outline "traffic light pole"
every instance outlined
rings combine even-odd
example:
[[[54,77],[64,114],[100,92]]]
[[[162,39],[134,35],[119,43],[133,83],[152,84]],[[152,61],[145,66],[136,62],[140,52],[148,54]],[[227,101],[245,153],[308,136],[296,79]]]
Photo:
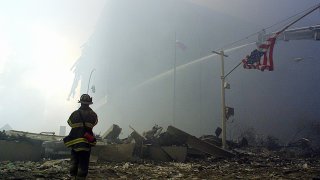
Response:
[[[225,83],[224,66],[224,57],[228,57],[228,56],[224,54],[224,51],[216,52],[217,51],[212,51],[212,52],[217,54],[220,55],[221,59],[221,113],[222,137],[222,148],[225,149],[227,148],[226,141],[226,115],[225,94],[225,89],[224,85]]]

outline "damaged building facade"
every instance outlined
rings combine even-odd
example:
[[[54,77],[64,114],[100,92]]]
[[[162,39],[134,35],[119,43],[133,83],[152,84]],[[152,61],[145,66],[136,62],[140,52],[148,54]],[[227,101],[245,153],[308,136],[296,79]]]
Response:
[[[209,26],[208,29],[215,29],[214,20],[197,21],[198,16],[188,12],[193,11],[205,11],[209,17],[221,16],[189,3],[180,1],[175,5],[168,1],[157,4],[145,0],[138,2],[115,2],[105,7],[97,24],[95,31],[88,41],[83,45],[82,55],[74,65],[73,69],[75,76],[70,93],[70,100],[77,99],[76,91],[78,87],[81,93],[89,92],[93,97],[93,107],[99,116],[99,123],[96,129],[97,134],[112,124],[117,124],[123,128],[123,132],[126,136],[130,131],[130,124],[142,132],[156,124],[163,126],[173,125],[196,135],[202,135],[199,131],[212,134],[216,127],[220,125],[219,96],[219,87],[213,84],[219,84],[219,69],[216,62],[211,59],[188,65],[184,65],[199,58],[199,54],[205,56],[210,49],[219,43],[215,35],[203,40],[203,36],[210,34],[203,29],[196,29],[192,35],[194,39],[190,39],[191,23],[186,23],[185,19],[199,23],[199,26]],[[242,24],[232,19],[229,20],[235,23],[223,30],[232,32],[234,26]],[[151,8],[140,11],[136,11],[143,3]],[[176,45],[177,39],[187,46],[183,49]],[[176,85],[173,76],[174,61],[176,61]],[[195,45],[192,40],[200,38],[203,44]],[[176,6],[180,6],[179,14],[174,10]],[[166,14],[156,9],[167,9]],[[122,13],[124,8],[128,13]],[[174,88],[176,92],[173,101]]]
[[[98,135],[104,132],[106,127],[117,123],[122,129],[120,136],[126,137],[130,132],[129,124],[141,132],[157,124],[166,127],[172,125],[197,136],[208,134],[213,134],[215,129],[221,124],[220,109],[220,66],[219,57],[209,53],[214,49],[218,49],[226,42],[231,42],[236,39],[235,30],[251,33],[253,25],[234,18],[225,16],[188,2],[180,1],[173,3],[166,1],[159,3],[144,0],[137,2],[114,2],[107,5],[102,13],[100,18],[92,35],[82,47],[82,54],[72,68],[75,76],[69,95],[71,101],[77,100],[80,90],[80,94],[89,92],[93,97],[93,107],[99,116],[99,123],[95,130]],[[313,88],[310,84],[302,79],[309,79],[307,74],[300,74],[294,83],[280,78],[278,70],[265,77],[262,73],[252,76],[252,72],[237,70],[227,78],[232,88],[226,91],[226,106],[234,108],[235,116],[230,118],[227,123],[227,139],[235,139],[249,127],[255,128],[260,134],[277,136],[284,142],[292,141],[291,136],[296,133],[302,121],[318,121],[319,114],[311,114],[301,117],[304,112],[297,105],[314,109],[320,104],[315,99],[309,100],[292,94],[297,94],[296,85]],[[290,92],[295,98],[287,98],[276,103],[266,96],[261,96],[259,92],[267,88],[275,99],[280,99]],[[276,47],[283,49],[281,59],[291,58],[290,50],[279,42]],[[226,70],[234,68],[235,61],[226,59],[225,66]],[[233,57],[245,57],[243,53],[236,51],[231,53]],[[220,19],[225,19],[226,23],[222,27],[216,26]],[[300,41],[296,45],[298,49],[303,47],[305,42]],[[291,103],[295,110],[282,109]],[[293,74],[289,69],[282,69],[281,73]],[[281,61],[278,65],[287,67],[292,66]],[[268,113],[264,110],[273,107],[274,113]],[[137,11],[141,6],[147,6],[150,8]],[[278,59],[279,53],[275,51],[274,56]],[[207,16],[216,18],[204,18],[201,14]],[[255,87],[261,81],[267,82]],[[176,73],[174,73],[174,64],[176,64]],[[185,46],[177,45],[178,41]],[[166,9],[165,13],[158,9]],[[283,87],[280,91],[277,87]]]

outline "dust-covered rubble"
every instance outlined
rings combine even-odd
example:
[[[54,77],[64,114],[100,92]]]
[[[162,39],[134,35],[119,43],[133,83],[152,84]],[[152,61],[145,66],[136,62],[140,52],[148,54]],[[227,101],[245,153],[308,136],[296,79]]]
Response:
[[[304,158],[299,157],[291,158],[281,156],[281,153],[267,150],[247,149],[243,149],[238,151],[236,158],[209,157],[205,159],[188,159],[185,163],[175,162],[158,162],[147,160],[140,160],[133,162],[123,162],[119,163],[113,162],[98,162],[90,164],[89,174],[87,179],[313,179],[320,178],[320,156]],[[6,161],[0,162],[0,179],[64,179],[70,179],[68,173],[69,159],[62,159],[60,160],[44,160],[40,162],[14,162]]]

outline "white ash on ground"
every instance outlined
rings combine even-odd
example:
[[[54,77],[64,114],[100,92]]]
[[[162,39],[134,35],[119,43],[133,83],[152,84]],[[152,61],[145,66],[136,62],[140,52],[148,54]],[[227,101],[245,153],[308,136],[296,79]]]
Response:
[[[245,150],[236,157],[231,159],[210,157],[206,159],[189,159],[186,163],[168,162],[161,162],[147,161],[143,160],[134,162],[123,162],[119,163],[111,162],[99,162],[90,164],[89,174],[87,179],[315,179],[320,178],[320,156],[310,157],[288,157],[280,155],[276,152],[265,150],[259,150],[259,153]],[[0,162],[0,179],[36,179],[40,180],[49,179],[55,179],[59,180],[70,179],[68,173],[69,159],[62,159],[60,160],[44,160],[40,162],[14,162],[6,161]]]

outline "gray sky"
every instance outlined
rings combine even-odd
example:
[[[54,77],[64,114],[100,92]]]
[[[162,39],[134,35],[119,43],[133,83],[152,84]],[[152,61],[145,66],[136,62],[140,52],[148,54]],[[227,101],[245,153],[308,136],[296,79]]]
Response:
[[[65,125],[69,115],[77,105],[75,102],[70,102],[66,101],[67,97],[73,78],[73,74],[70,70],[73,64],[81,54],[81,47],[86,41],[94,30],[96,22],[106,1],[98,0],[89,1],[81,0],[62,1],[50,0],[46,1],[36,0],[26,1],[0,1],[0,73],[1,83],[0,90],[5,96],[6,101],[0,105],[0,127],[7,123],[11,125],[14,129],[34,132],[47,131],[57,131],[60,125]]]

